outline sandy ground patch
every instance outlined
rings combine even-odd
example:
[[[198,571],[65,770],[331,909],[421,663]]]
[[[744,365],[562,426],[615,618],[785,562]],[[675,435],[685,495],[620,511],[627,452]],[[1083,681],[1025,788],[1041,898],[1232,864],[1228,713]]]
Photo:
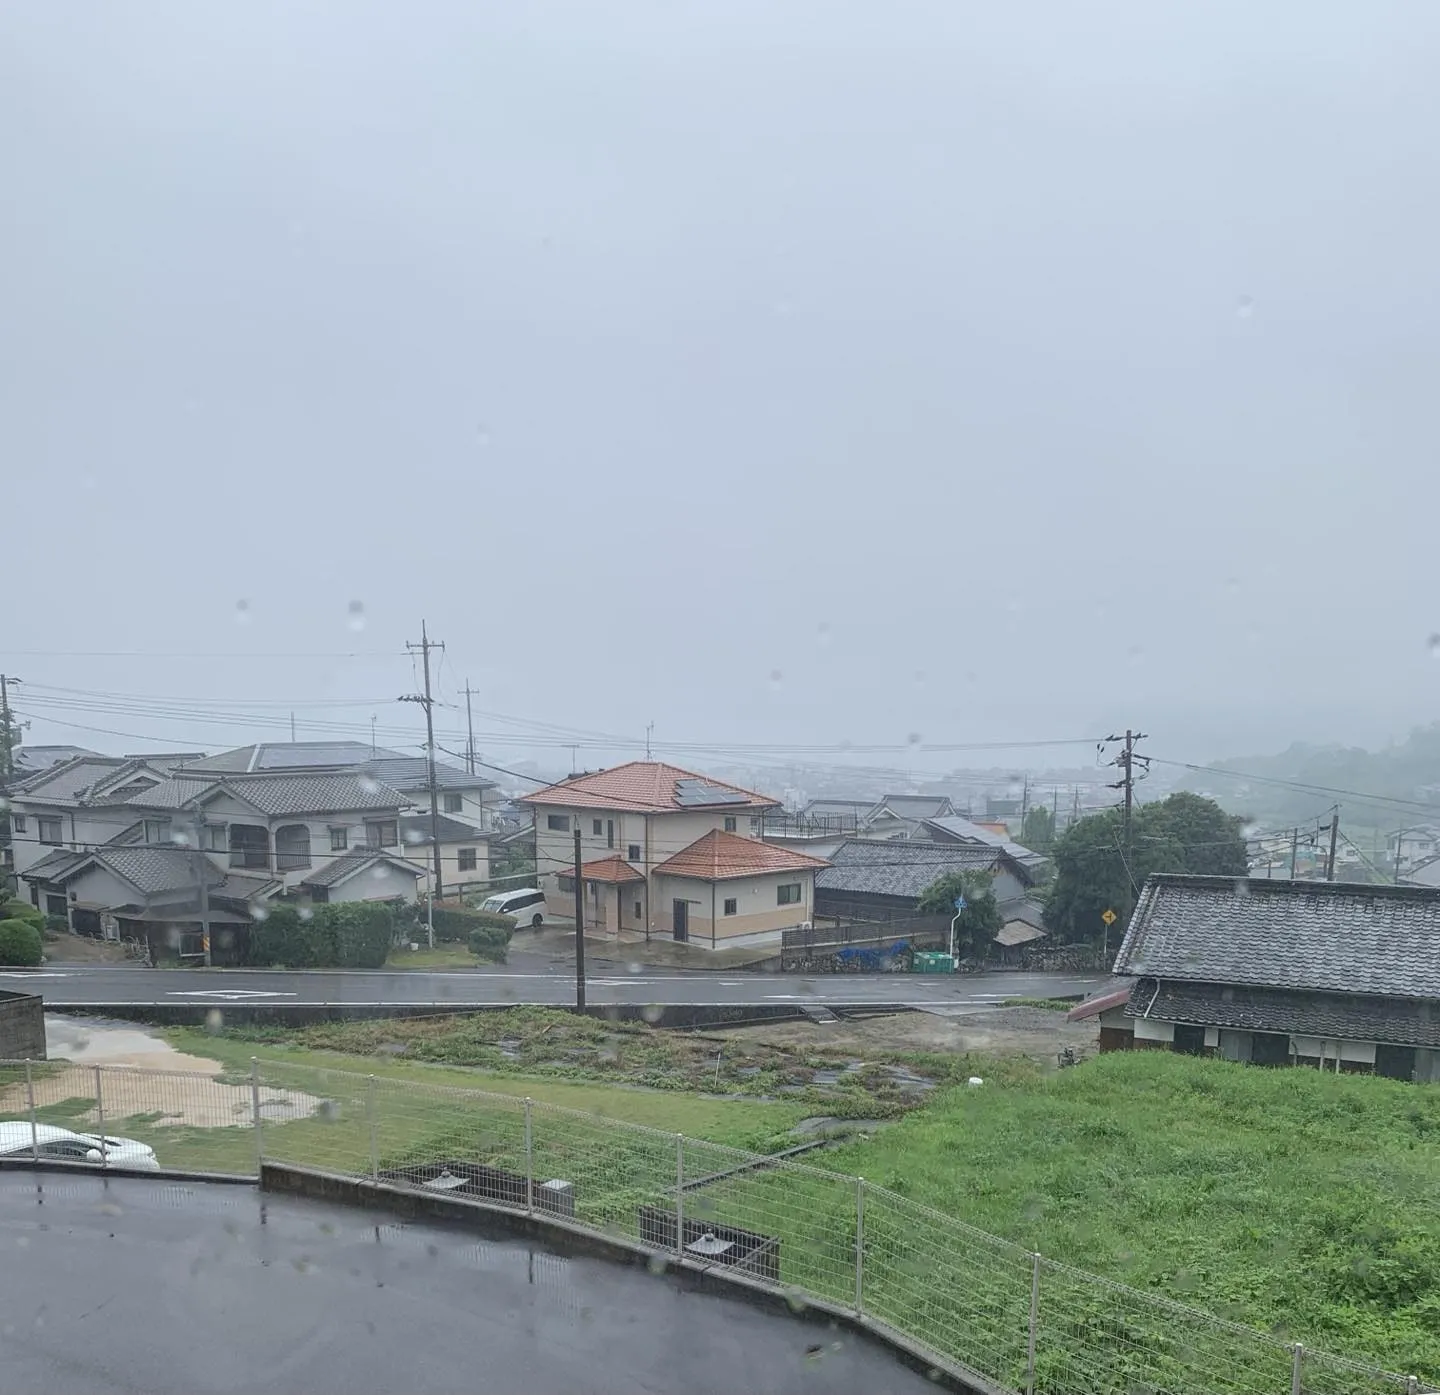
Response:
[[[163,1038],[132,1024],[46,1015],[47,1049],[51,1063],[67,1061],[75,1063],[59,1071],[39,1070],[33,1083],[36,1107],[95,1097],[97,1065],[104,1116],[109,1122],[137,1115],[153,1116],[154,1126],[247,1127],[252,1123],[253,1102],[250,1082],[226,1075],[221,1062],[176,1051]],[[279,1122],[308,1117],[319,1109],[323,1101],[306,1093],[261,1085],[259,1105],[263,1120]],[[23,1083],[0,1091],[0,1113],[18,1117],[29,1107]],[[92,1108],[80,1117],[88,1123],[99,1123],[99,1108]]]

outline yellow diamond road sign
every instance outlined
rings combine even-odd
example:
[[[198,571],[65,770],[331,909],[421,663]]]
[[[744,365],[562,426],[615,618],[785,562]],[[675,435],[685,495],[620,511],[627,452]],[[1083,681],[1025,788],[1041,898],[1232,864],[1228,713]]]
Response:
[[[1102,914],[1101,918],[1106,926],[1112,925],[1117,918],[1115,911],[1107,908]]]

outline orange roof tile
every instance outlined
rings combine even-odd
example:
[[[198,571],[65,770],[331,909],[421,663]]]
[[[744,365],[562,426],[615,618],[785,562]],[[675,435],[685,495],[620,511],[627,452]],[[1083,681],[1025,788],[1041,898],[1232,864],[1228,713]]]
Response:
[[[788,848],[713,829],[653,870],[656,874],[688,877],[710,881],[716,881],[775,873],[815,871],[830,865],[826,860]]]
[[[634,812],[665,812],[722,807],[729,810],[765,809],[779,807],[779,801],[740,787],[661,762],[634,761],[610,769],[574,777],[521,797],[519,803],[567,807],[604,808]]]
[[[617,854],[581,865],[581,873],[585,880],[613,884],[621,884],[645,881],[644,875]]]

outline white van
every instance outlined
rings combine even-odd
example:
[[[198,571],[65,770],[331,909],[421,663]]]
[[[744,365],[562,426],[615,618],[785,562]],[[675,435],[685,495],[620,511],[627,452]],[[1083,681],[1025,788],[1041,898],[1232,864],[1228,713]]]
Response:
[[[481,905],[480,910],[515,917],[518,926],[528,925],[536,929],[552,919],[548,912],[544,892],[535,888],[512,890],[489,897]]]

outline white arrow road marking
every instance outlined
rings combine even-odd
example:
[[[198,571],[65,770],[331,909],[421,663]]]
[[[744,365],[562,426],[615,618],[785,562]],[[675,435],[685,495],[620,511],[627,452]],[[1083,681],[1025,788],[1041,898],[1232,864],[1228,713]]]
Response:
[[[295,992],[283,991],[233,990],[211,989],[203,990],[170,990],[166,996],[183,996],[217,998],[233,1001],[298,996]]]
[[[61,978],[73,976],[65,972],[39,970],[31,972],[21,971],[10,971],[0,971],[0,977],[25,979],[38,978]]]

